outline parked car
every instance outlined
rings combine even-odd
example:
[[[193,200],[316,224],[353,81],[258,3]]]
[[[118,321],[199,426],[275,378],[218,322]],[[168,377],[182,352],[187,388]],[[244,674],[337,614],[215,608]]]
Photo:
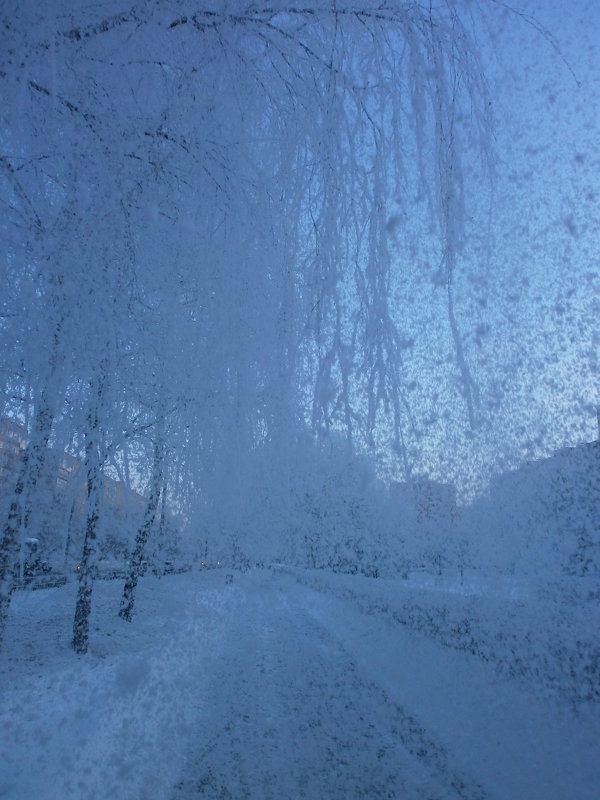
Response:
[[[25,584],[29,583],[37,576],[50,573],[52,569],[48,562],[42,559],[40,549],[38,538],[26,538],[24,545],[23,578]]]
[[[93,567],[94,578],[102,580],[125,579],[127,575],[127,565],[124,561],[103,559],[97,562]]]
[[[205,560],[202,560],[200,564],[201,569],[220,569],[222,565],[222,561],[219,559],[213,562]]]
[[[25,540],[24,547],[23,574],[22,587],[30,589],[52,588],[60,586],[66,583],[67,578],[63,573],[53,570],[51,564],[42,558],[41,553],[39,539],[31,537]]]
[[[94,579],[105,580],[122,579],[126,579],[128,575],[129,562],[117,560],[101,559],[92,566],[91,571]],[[140,575],[145,575],[149,566],[147,560],[143,560],[140,565]],[[81,570],[81,565],[78,563],[75,569],[78,574]],[[154,566],[152,570],[156,573]]]
[[[174,563],[169,560],[162,563],[154,563],[152,570],[153,574],[158,577],[167,574],[172,574],[175,570]]]

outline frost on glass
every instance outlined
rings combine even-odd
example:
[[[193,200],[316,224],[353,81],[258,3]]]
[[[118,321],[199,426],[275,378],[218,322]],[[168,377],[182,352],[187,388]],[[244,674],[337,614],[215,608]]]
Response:
[[[566,24],[558,4],[528,3],[522,12],[494,3],[204,3],[116,4],[4,3],[0,16],[0,201],[0,638],[8,631],[24,590],[70,591],[70,642],[79,655],[94,649],[94,595],[103,580],[120,582],[113,610],[121,637],[133,636],[139,588],[186,570],[199,579],[218,566],[244,576],[258,567],[294,575],[302,588],[429,639],[451,659],[460,654],[529,692],[579,711],[600,699],[598,620],[600,544],[598,187],[596,41],[599,14],[579,3]]]

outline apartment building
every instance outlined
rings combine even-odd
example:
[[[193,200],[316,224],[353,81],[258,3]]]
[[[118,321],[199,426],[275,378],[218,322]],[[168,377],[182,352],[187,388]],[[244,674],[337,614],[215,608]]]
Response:
[[[3,417],[0,420],[0,483],[10,480],[13,475],[15,475],[21,462],[25,448],[26,442],[26,434],[24,426],[13,420]]]

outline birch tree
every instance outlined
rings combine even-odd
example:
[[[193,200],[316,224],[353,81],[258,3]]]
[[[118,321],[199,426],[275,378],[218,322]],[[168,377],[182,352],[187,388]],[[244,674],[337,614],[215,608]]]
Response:
[[[137,532],[134,547],[129,565],[127,578],[124,586],[119,615],[125,621],[131,621],[134,607],[137,584],[142,571],[142,562],[144,558],[146,547],[155,519],[161,494],[165,491],[164,480],[164,472],[165,468],[164,459],[165,444],[164,437],[164,418],[160,418],[156,427],[153,464],[152,469],[152,482],[142,524]]]
[[[468,420],[476,424],[477,394],[462,342],[454,286],[467,229],[464,160],[490,154],[490,104],[469,25],[472,10],[452,0],[435,6],[415,3],[264,5],[239,2],[199,8],[184,1],[152,5],[64,5],[59,14],[10,1],[3,5],[0,80],[5,97],[0,153],[7,220],[1,229],[8,245],[2,266],[12,290],[2,316],[2,341],[18,343],[20,355],[3,372],[5,397],[21,372],[35,377],[51,414],[80,441],[92,434],[88,411],[74,411],[65,401],[68,386],[100,386],[99,364],[108,364],[98,436],[114,448],[140,428],[140,414],[150,426],[167,409],[169,443],[177,477],[171,489],[181,505],[240,511],[231,494],[249,483],[256,450],[278,453],[278,474],[291,476],[293,444],[307,426],[317,438],[342,430],[362,447],[374,443],[387,423],[408,475],[407,441],[419,410],[410,405],[405,374],[412,332],[403,329],[404,312],[394,301],[395,291],[423,266],[411,253],[410,217],[422,220],[432,277],[446,294],[447,327],[454,346],[456,374]],[[40,360],[38,342],[16,312],[16,304],[27,297],[37,299],[46,330],[54,328],[53,351]],[[150,476],[147,523],[156,514],[160,483],[150,455],[145,473]],[[11,536],[4,536],[0,567],[6,575],[19,537],[12,521]],[[166,365],[178,392],[156,392],[156,364]],[[31,442],[42,455],[49,441],[51,422]],[[21,502],[20,483],[14,487],[15,510]],[[148,537],[145,522],[138,541]]]

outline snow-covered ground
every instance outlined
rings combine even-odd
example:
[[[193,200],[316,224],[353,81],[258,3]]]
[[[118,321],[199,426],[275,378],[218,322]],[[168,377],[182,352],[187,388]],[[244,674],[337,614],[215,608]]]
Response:
[[[561,621],[551,613],[541,614],[540,603],[415,585],[413,581],[386,581],[313,572],[257,570],[226,580],[226,569],[157,578],[148,575],[140,584],[134,620],[129,626],[117,617],[122,582],[102,581],[95,584],[90,654],[78,658],[69,647],[76,585],[15,594],[0,660],[0,798],[103,798],[183,800],[187,798],[497,798],[501,800],[596,800],[600,795],[600,718],[597,691],[599,678],[585,652],[575,657],[567,629],[573,629],[573,643],[585,633],[588,650],[592,652],[599,620],[593,616],[584,631],[579,604],[564,607],[563,627],[552,636],[545,630]]]

